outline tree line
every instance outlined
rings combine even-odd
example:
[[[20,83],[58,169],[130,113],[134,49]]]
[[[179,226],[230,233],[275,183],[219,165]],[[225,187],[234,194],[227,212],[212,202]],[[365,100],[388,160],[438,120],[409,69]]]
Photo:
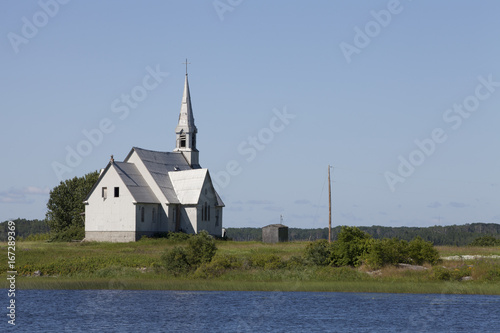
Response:
[[[22,237],[25,238],[31,235],[40,234],[44,234],[49,233],[50,229],[45,220],[40,220],[36,219],[34,220],[30,220],[18,218],[14,220],[16,229],[16,238]],[[6,242],[8,238],[8,221],[0,223],[0,241]]]
[[[470,223],[472,224],[444,226],[418,227],[407,227],[363,226],[357,227],[362,231],[367,233],[375,239],[396,238],[401,240],[410,241],[417,237],[436,245],[466,246],[474,242],[476,239],[487,235],[500,240],[500,224],[490,223]],[[328,228],[313,229],[289,228],[288,231],[290,241],[312,241],[328,238]],[[262,241],[262,228],[226,228],[228,237],[236,241]],[[332,228],[332,240],[336,240],[341,230],[341,226]]]

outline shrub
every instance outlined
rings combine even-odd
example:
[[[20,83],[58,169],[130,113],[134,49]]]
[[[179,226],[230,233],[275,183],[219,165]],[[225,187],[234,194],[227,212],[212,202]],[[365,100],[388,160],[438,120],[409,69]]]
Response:
[[[492,236],[487,235],[485,236],[479,237],[474,240],[470,245],[471,246],[480,246],[484,247],[489,246],[500,246],[500,239],[498,239]]]
[[[17,238],[17,241],[48,241],[50,238],[50,234],[48,233],[38,233],[36,234],[31,234],[27,236],[23,237],[22,236]]]
[[[205,231],[203,231],[198,234],[189,238],[186,247],[177,246],[170,250],[166,250],[163,254],[161,258],[166,269],[175,275],[183,274],[195,269],[202,264],[210,262],[214,256],[217,250],[214,239]]]
[[[240,268],[242,265],[241,261],[234,255],[216,255],[211,262],[201,264],[197,269],[194,274],[194,278],[208,278],[217,277],[221,275],[227,271],[231,269]]]
[[[175,242],[182,242],[187,240],[191,238],[192,236],[192,235],[181,232],[168,232],[166,236],[168,240]]]
[[[440,259],[439,252],[436,250],[431,242],[425,241],[418,236],[408,243],[408,255],[410,259],[412,264],[422,265],[425,261],[433,265],[437,264]]]
[[[368,251],[364,257],[365,262],[370,268],[377,269],[386,265],[395,265],[399,263],[408,263],[408,242],[394,238],[390,239],[386,239],[376,240],[372,240],[368,245]]]
[[[251,267],[255,268],[272,269],[278,269],[282,268],[286,265],[280,257],[275,254],[265,254],[260,253],[252,255],[249,259],[250,268]]]
[[[451,272],[447,269],[443,267],[434,267],[433,270],[433,277],[438,280],[449,281],[451,278]]]
[[[54,242],[70,242],[73,240],[80,240],[84,239],[85,235],[85,231],[83,227],[74,225],[73,225],[61,231],[60,231],[52,236],[49,241]]]
[[[358,267],[362,262],[362,258],[368,251],[370,244],[370,235],[360,230],[359,228],[353,227],[342,226],[341,230],[338,236],[338,240],[333,243],[330,264],[334,266],[349,266]]]
[[[215,240],[205,231],[203,231],[188,239],[186,254],[187,262],[192,266],[197,266],[203,263],[207,263],[211,261],[215,254],[217,250],[215,243]]]
[[[326,239],[321,239],[310,243],[306,246],[304,254],[304,259],[309,263],[315,265],[328,265],[330,262],[331,250],[331,246]]]
[[[181,247],[176,246],[172,249],[165,251],[161,257],[163,263],[165,268],[171,273],[175,275],[179,275],[187,273],[191,269],[191,265],[189,264],[185,250]]]
[[[300,256],[291,256],[286,262],[286,267],[290,269],[295,269],[304,267],[306,264],[306,262],[304,258]]]
[[[434,278],[438,280],[450,281],[451,280],[458,281],[462,279],[463,277],[470,276],[471,274],[471,267],[467,265],[465,265],[458,267],[449,269],[442,267],[435,267],[433,268]]]

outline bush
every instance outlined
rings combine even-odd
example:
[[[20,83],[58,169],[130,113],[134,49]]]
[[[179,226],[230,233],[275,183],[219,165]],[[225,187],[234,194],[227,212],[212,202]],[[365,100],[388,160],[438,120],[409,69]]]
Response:
[[[439,252],[436,250],[431,242],[425,241],[418,236],[408,243],[408,255],[411,262],[409,262],[413,264],[422,265],[425,261],[433,265],[437,264],[440,259]]]
[[[192,236],[191,234],[187,234],[182,232],[168,232],[166,236],[168,240],[175,242],[182,242],[187,240],[191,238]]]
[[[335,266],[349,266],[358,267],[362,262],[362,258],[367,252],[371,243],[370,240],[371,236],[368,234],[355,227],[342,226],[341,230],[338,236],[338,240],[333,243],[330,265]]]
[[[304,258],[306,262],[314,265],[318,265],[322,266],[330,264],[331,248],[331,243],[330,245],[326,239],[322,239],[310,243],[306,246],[304,254]]]
[[[278,269],[282,268],[286,265],[280,257],[275,254],[265,254],[260,253],[252,255],[249,259],[249,263],[250,267],[256,268],[271,269]]]
[[[286,262],[286,267],[289,269],[295,269],[302,268],[307,264],[304,258],[300,256],[291,256]]]
[[[217,250],[214,239],[205,231],[203,231],[198,234],[189,238],[186,247],[177,246],[170,250],[166,250],[163,254],[161,258],[166,269],[175,275],[187,273],[188,271],[193,270],[202,264],[210,262],[214,256]]]
[[[49,241],[54,242],[70,242],[73,240],[81,240],[85,238],[85,231],[83,227],[74,225],[67,228],[62,231],[60,231],[52,236]]]
[[[399,263],[422,265],[423,263],[427,262],[433,265],[437,264],[440,260],[438,251],[434,248],[431,242],[424,241],[421,237],[417,237],[409,242],[403,240],[399,240],[395,238],[391,239],[373,240],[370,245],[367,253],[364,258],[367,265],[376,269],[386,265],[396,265]]]
[[[215,254],[217,250],[215,243],[215,240],[205,231],[203,231],[188,239],[186,254],[188,262],[192,266],[197,266],[203,263],[207,263],[211,261]]]
[[[442,267],[435,267],[433,268],[433,272],[434,278],[438,280],[449,281],[451,280],[456,281],[460,281],[463,277],[470,276],[471,274],[471,267],[467,265],[463,265],[463,266],[450,269],[449,269]]]
[[[185,250],[181,247],[176,246],[172,249],[165,251],[161,257],[163,263],[165,268],[171,273],[175,275],[179,275],[187,273],[191,269],[191,265],[189,264]]]
[[[373,269],[377,269],[386,265],[395,265],[399,263],[408,263],[408,242],[394,238],[390,239],[385,239],[377,240],[373,240],[369,243],[368,247],[368,251],[364,257],[365,262],[369,267]]]
[[[216,255],[211,262],[201,264],[197,269],[194,274],[194,278],[208,278],[217,277],[221,275],[227,271],[231,269],[240,268],[242,265],[241,261],[234,255]]]
[[[470,245],[471,246],[479,246],[483,247],[492,246],[500,246],[500,239],[498,239],[492,236],[487,235],[485,236],[479,237],[474,240]]]
[[[438,280],[447,281],[449,281],[451,278],[451,272],[447,269],[443,267],[434,267],[433,270],[433,277]]]
[[[21,236],[21,237],[16,238],[16,240],[21,242],[24,241],[30,242],[31,241],[46,241],[50,240],[50,234],[48,233],[38,233],[36,234],[31,234],[24,237]]]

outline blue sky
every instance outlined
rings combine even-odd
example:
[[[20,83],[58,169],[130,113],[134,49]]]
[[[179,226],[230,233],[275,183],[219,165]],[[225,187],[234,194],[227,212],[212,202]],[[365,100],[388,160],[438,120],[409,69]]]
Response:
[[[1,135],[3,146],[0,189],[0,220],[45,217],[48,191],[61,181],[105,167],[111,154],[122,161],[133,146],[160,151],[173,151],[184,78],[184,59],[188,57],[190,86],[202,166],[208,168],[225,202],[224,223],[226,227],[257,227],[281,221],[292,227],[315,228],[328,226],[327,165],[334,165],[332,176],[333,225],[427,226],[487,222],[500,223],[500,157],[497,146],[500,103],[500,22],[498,18],[500,3],[493,1],[366,1],[362,2],[320,1],[119,1],[42,0],[38,1],[4,1],[0,3]],[[68,159],[68,150],[79,154]]]

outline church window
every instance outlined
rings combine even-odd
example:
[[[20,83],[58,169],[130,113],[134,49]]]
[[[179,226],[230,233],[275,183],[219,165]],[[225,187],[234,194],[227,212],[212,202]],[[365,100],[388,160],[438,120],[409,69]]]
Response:
[[[107,187],[102,187],[102,198],[105,199],[107,198]]]
[[[180,148],[185,148],[186,146],[186,136],[185,134],[181,134],[180,137]]]
[[[208,221],[210,218],[210,208],[207,202],[205,202],[202,206],[202,221]]]
[[[154,207],[152,210],[152,222],[155,223],[156,221],[156,211]]]
[[[141,207],[141,222],[144,222],[145,218],[145,211],[144,207]]]
[[[119,187],[114,187],[114,197],[119,197]]]
[[[193,133],[192,136],[192,148],[195,149],[196,149],[196,133]]]

